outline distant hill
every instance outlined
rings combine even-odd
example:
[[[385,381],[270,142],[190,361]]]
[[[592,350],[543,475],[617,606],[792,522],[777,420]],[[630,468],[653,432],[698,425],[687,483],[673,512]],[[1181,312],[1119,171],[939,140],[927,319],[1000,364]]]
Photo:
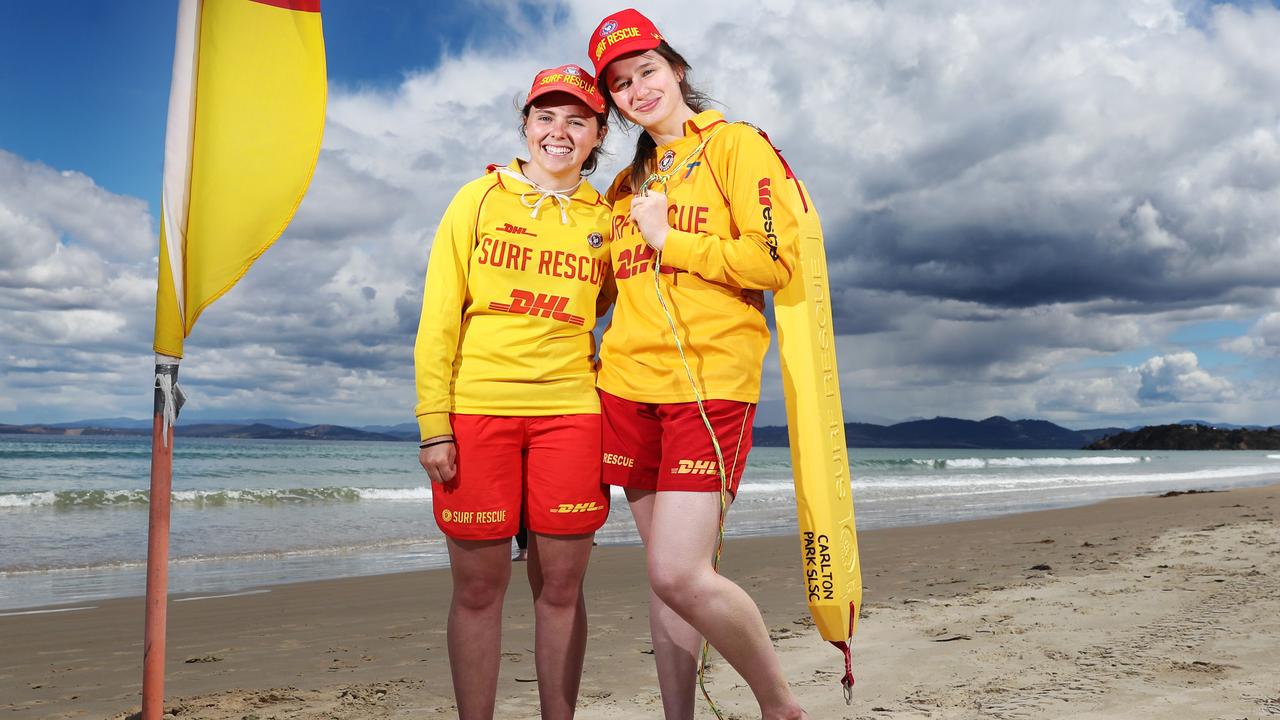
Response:
[[[942,417],[925,420],[914,420],[887,426],[864,423],[845,423],[846,442],[849,447],[876,448],[1040,449],[1078,449],[1106,435],[1122,431],[1122,428],[1101,428],[1076,431],[1042,420],[1027,419],[1014,421],[1000,416],[995,416],[979,421]],[[789,445],[786,426],[768,426],[754,429],[754,445],[766,447],[784,447]]]
[[[1261,430],[1266,430],[1268,426],[1258,425],[1243,425],[1228,423],[1223,423],[1208,421],[1206,420],[1189,419],[1185,420],[1181,420],[1176,424],[1181,425],[1201,425],[1219,429],[1238,429]],[[1133,430],[1139,429],[1137,428],[1130,428]]]
[[[57,429],[94,428],[113,429],[138,429],[150,431],[153,421],[150,417],[145,419],[122,417],[86,419],[59,423],[43,424],[39,426]],[[212,419],[204,417],[199,413],[183,413],[182,421],[193,424],[250,425],[261,424],[280,428],[295,429],[309,427],[306,423],[280,418],[226,419]]]
[[[417,422],[407,422],[394,425],[369,425],[359,426],[358,429],[368,432],[381,433],[396,436],[404,436],[410,439],[418,439],[419,429]]]
[[[1093,443],[1109,435],[1113,435],[1128,430],[1135,430],[1138,428],[1129,428],[1110,427],[1106,428],[1087,429],[1077,431],[1084,439],[1085,443]]]
[[[371,432],[349,427],[325,424],[284,428],[262,423],[243,424],[227,423],[205,423],[185,424],[181,422],[175,426],[175,435],[182,437],[198,437],[268,439],[347,440],[364,441],[399,441],[418,438],[416,432],[410,437]],[[0,425],[0,434],[102,436],[133,435],[151,435],[150,424],[146,428],[110,427],[74,427],[35,425]]]
[[[1280,449],[1280,428],[1275,427],[1263,430],[1212,427],[1205,425],[1191,425],[1177,424],[1146,427],[1130,432],[1123,432],[1105,437],[1089,445],[1087,449],[1096,450],[1273,450]]]
[[[0,434],[19,434],[42,435],[77,435],[82,433],[77,429],[56,427],[57,426],[35,425],[16,425],[0,424]]]
[[[313,426],[312,425],[288,419],[280,418],[225,419],[213,419],[204,417],[200,414],[192,412],[183,416],[183,421],[194,424],[260,425],[289,429],[300,429]],[[150,427],[151,420],[147,420],[147,427]]]
[[[1225,449],[1230,448],[1275,449],[1268,439],[1280,435],[1280,428],[1254,430],[1237,426],[1175,425],[1130,429],[1116,427],[1073,430],[1040,419],[1011,420],[996,416],[979,421],[942,417],[884,425],[865,423],[845,423],[846,440],[849,447],[882,448],[1027,449],[1176,449]],[[184,417],[174,429],[178,436],[269,439],[407,441],[419,439],[416,423],[364,426],[357,428],[334,425],[306,425],[289,420],[267,420],[196,422]],[[150,420],[141,426],[131,426],[128,418],[111,418],[112,426],[103,421],[41,425],[0,425],[0,434],[79,435],[99,436],[122,435],[150,435]],[[754,445],[762,447],[788,447],[789,441],[786,426],[754,427]]]
[[[402,439],[379,433],[372,433],[353,428],[334,425],[317,425],[292,428],[282,428],[259,423],[250,425],[199,424],[186,426],[180,424],[175,427],[175,435],[191,437],[214,437],[260,439],[356,440],[396,441]]]
[[[59,429],[92,427],[101,428],[128,429],[150,429],[152,425],[152,419],[139,419],[123,417],[114,417],[112,418],[100,418],[80,420],[62,423],[50,424],[46,427]]]

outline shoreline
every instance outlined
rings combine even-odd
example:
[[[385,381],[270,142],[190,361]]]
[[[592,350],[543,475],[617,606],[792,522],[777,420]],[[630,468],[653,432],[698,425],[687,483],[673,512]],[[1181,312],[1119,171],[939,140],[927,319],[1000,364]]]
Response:
[[[263,553],[257,552],[170,560],[170,599],[181,602],[193,596],[223,595],[292,584],[366,578],[448,568],[441,538],[423,538],[349,547],[313,548]],[[143,598],[146,559],[102,565],[23,569],[0,572],[0,617],[17,612],[32,614],[42,610]],[[903,515],[885,522],[885,517],[876,515],[877,505],[859,507],[859,535],[890,529],[917,528],[961,522],[979,521],[1046,510],[1078,508],[1126,497],[1150,497],[1166,488],[1152,489],[1150,493],[1108,496],[1104,489],[1097,497],[1047,499],[1001,512],[997,505],[951,509],[959,517],[954,520],[938,520],[929,516]],[[738,542],[754,538],[785,538],[795,531],[794,508],[787,520],[792,527],[771,526],[753,533],[741,510],[730,516],[728,539]],[[630,536],[620,540],[614,519],[597,537],[601,548],[637,548],[640,544],[628,515],[617,520],[630,529]],[[1249,484],[1235,487],[1253,487],[1280,482],[1280,465],[1259,477],[1248,478]],[[6,585],[19,582],[26,577],[46,591],[12,591],[5,597]],[[57,591],[45,588],[81,588],[81,596],[54,600]],[[1194,491],[1222,491],[1209,480]],[[1185,492],[1190,486],[1187,481],[1166,484]],[[615,493],[614,502],[625,502]],[[273,579],[281,572],[284,579]]]
[[[798,541],[788,535],[728,539],[722,571],[749,591],[760,606],[796,691],[816,717],[924,717],[925,707],[948,713],[948,699],[916,703],[926,685],[947,683],[916,675],[923,659],[898,656],[921,642],[925,660],[950,656],[983,639],[974,628],[943,624],[942,617],[974,605],[984,618],[1017,617],[1029,601],[1005,596],[1046,594],[1042,587],[1082,584],[1101,607],[1141,592],[1103,594],[1106,584],[1133,576],[1127,566],[1148,561],[1171,535],[1276,532],[1280,483],[1265,486],[1163,497],[1149,495],[961,522],[867,530],[859,533],[865,592],[862,627],[854,642],[855,706],[846,709],[838,687],[839,655],[808,626],[800,579]],[[284,717],[408,717],[451,718],[452,699],[443,641],[450,582],[446,570],[439,569],[266,586],[236,593],[170,599],[167,696],[185,718],[238,719],[254,711]],[[142,647],[142,598],[135,597],[74,604],[93,609],[0,617],[6,648],[0,652],[0,681],[17,692],[3,707],[15,718],[125,717],[139,702]],[[648,641],[642,552],[636,546],[602,546],[593,553],[586,589],[591,623],[579,717],[640,718],[657,696]],[[517,565],[507,594],[499,698],[500,717],[537,717],[532,660],[532,613],[528,587]],[[713,654],[711,689],[722,709],[751,713],[754,705],[737,675]],[[1207,657],[1204,661],[1227,669],[1190,677],[1207,683],[1260,670]],[[974,671],[973,659],[960,655],[942,679]],[[1175,562],[1160,562],[1164,570],[1145,568],[1138,584],[1169,573]],[[1078,608],[1030,626],[1078,620]],[[1204,582],[1195,588],[1163,590],[1165,598],[1188,596]],[[1245,551],[1226,544],[1225,566]],[[1261,558],[1274,565],[1279,550],[1267,549]],[[1042,658],[1014,671],[1013,677],[1047,661]],[[891,630],[911,641],[893,640]],[[893,676],[893,668],[915,680]]]

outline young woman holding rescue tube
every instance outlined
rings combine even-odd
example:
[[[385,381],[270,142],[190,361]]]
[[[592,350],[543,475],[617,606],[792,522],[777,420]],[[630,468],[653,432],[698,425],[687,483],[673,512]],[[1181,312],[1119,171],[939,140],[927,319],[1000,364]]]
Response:
[[[695,382],[722,450],[730,502],[737,487],[751,443],[751,426],[769,334],[763,315],[743,296],[743,290],[778,290],[789,280],[796,260],[796,219],[779,200],[792,190],[782,163],[770,144],[748,125],[727,123],[688,82],[689,66],[642,14],[629,8],[603,19],[587,47],[607,103],[619,120],[642,127],[633,164],[618,176],[607,195],[612,205],[612,259],[618,295],[611,326],[604,332],[598,386],[601,390],[605,482],[623,487],[646,549],[650,584],[650,626],[666,720],[691,719],[702,635],[747,681],[766,720],[808,718],[788,687],[757,606],[742,589],[713,569],[721,515],[721,481],[717,458],[693,388]],[[657,292],[653,264],[660,261]]]
[[[447,539],[453,582],[447,643],[459,716],[463,720],[492,720],[495,710],[503,600],[511,572],[510,540],[523,521],[529,532],[528,576],[535,601],[535,662],[543,718],[566,719],[574,715],[588,630],[582,584],[595,532],[607,518],[609,495],[600,478],[600,425],[592,333],[599,306],[606,308],[613,292],[607,250],[609,207],[583,176],[592,172],[606,129],[603,101],[592,77],[576,65],[539,72],[524,104],[522,132],[531,159],[494,167],[459,190],[443,216],[431,249],[415,353],[421,464],[431,479],[434,518]]]

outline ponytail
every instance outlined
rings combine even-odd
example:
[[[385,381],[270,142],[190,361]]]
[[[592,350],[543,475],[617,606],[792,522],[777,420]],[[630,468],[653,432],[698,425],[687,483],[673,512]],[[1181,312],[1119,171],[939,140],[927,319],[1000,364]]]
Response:
[[[645,179],[649,177],[652,171],[653,161],[653,155],[656,149],[656,142],[647,132],[641,131],[637,139],[635,152],[630,167],[630,184],[635,192],[639,192]]]

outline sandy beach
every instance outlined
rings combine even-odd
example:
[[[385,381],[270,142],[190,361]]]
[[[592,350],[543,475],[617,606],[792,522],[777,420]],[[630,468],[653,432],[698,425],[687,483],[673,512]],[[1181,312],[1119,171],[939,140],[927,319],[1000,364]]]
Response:
[[[840,656],[811,629],[796,575],[798,548],[792,538],[734,539],[728,543],[723,569],[757,598],[796,691],[814,718],[1261,718],[1280,715],[1280,538],[1280,485],[1232,491],[1112,500],[1091,506],[1021,514],[971,522],[869,531],[860,534],[867,606],[854,649],[855,694],[847,707],[839,687]],[[232,596],[173,598],[169,612],[167,706],[177,719],[357,718],[453,718],[443,629],[450,581],[445,570],[266,587]],[[76,605],[62,613],[0,614],[0,707],[5,718],[126,718],[139,709],[143,601],[133,598]],[[638,548],[598,548],[587,580],[591,628],[578,717],[619,719],[660,717],[647,630],[642,555]],[[498,718],[537,718],[529,591],[518,569],[507,598]],[[750,693],[735,672],[713,655],[710,690],[728,718],[758,718]],[[699,717],[714,717],[700,700]]]

